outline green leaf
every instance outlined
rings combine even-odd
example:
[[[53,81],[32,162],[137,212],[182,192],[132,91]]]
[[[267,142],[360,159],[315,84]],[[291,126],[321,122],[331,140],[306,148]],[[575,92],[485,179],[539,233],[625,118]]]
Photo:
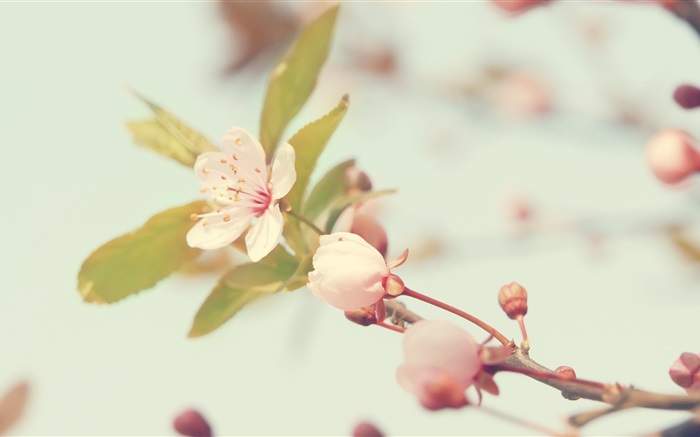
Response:
[[[350,184],[345,171],[355,165],[355,160],[351,159],[335,166],[326,173],[316,184],[310,193],[302,209],[305,216],[312,220],[316,219],[321,213],[347,192]]]
[[[78,275],[78,289],[85,301],[97,303],[112,303],[138,292],[152,287],[159,281],[177,270],[184,262],[195,258],[200,254],[200,250],[189,247],[186,242],[186,234],[193,225],[190,214],[200,214],[209,210],[207,202],[198,201],[186,205],[166,210],[150,218],[141,228],[117,238],[101,246],[85,260]]]
[[[294,210],[300,210],[301,205],[312,173],[316,165],[318,158],[347,111],[349,102],[346,94],[337,106],[321,118],[305,126],[290,139],[289,143],[294,147],[296,155],[295,161],[296,181],[286,198]]]
[[[224,275],[200,308],[195,317],[188,337],[199,337],[212,332],[232,317],[248,303],[263,296],[275,293],[280,289],[297,268],[296,260],[279,246],[270,255],[260,262],[241,265],[234,268]]]
[[[260,139],[269,161],[274,152],[287,125],[303,106],[314,88],[321,68],[325,62],[330,48],[331,38],[338,10],[337,4],[325,12],[319,17],[305,27],[285,56],[275,68],[270,78],[261,118]]]
[[[198,155],[205,152],[218,150],[208,139],[185,124],[169,112],[137,94],[138,98],[148,105],[155,115],[154,119],[135,121],[126,123],[127,128],[130,132],[136,144],[160,154],[174,159],[188,167],[192,167]]]
[[[301,259],[295,271],[287,281],[283,285],[283,290],[288,291],[293,291],[305,286],[308,282],[308,273],[313,270],[313,253],[309,253]]]
[[[358,202],[361,202],[396,192],[396,190],[381,190],[379,191],[370,191],[351,196],[344,197],[335,202],[330,212],[328,219],[327,219],[325,231],[330,234],[337,220],[343,211],[348,207]]]

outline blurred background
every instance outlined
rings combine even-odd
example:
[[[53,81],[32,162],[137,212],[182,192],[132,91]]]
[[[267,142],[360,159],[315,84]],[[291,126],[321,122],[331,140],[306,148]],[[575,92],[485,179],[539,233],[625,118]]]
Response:
[[[345,92],[350,94],[350,109],[319,163],[320,171],[353,156],[378,188],[397,188],[399,193],[373,205],[389,236],[389,259],[409,247],[409,261],[397,270],[408,286],[476,314],[513,338],[520,332],[496,305],[499,287],[515,280],[531,294],[527,322],[534,359],[550,367],[572,365],[578,376],[680,394],[666,374],[671,363],[682,351],[698,352],[697,322],[700,270],[700,193],[692,179],[672,187],[662,185],[650,171],[643,155],[646,141],[658,129],[677,126],[699,135],[700,114],[682,110],[671,98],[676,85],[700,78],[700,39],[688,26],[658,5],[614,2],[559,2],[512,17],[489,2],[342,2],[331,55],[309,104],[294,120],[286,136],[331,109]],[[0,298],[0,394],[26,380],[31,390],[22,420],[9,432],[19,435],[169,435],[174,415],[190,407],[203,412],[218,435],[349,435],[356,422],[369,419],[390,435],[528,435],[533,432],[488,416],[474,408],[430,414],[396,384],[394,373],[401,360],[400,338],[391,332],[348,324],[341,312],[314,299],[305,289],[254,303],[210,336],[186,339],[192,318],[221,273],[214,268],[205,275],[178,274],[114,306],[84,304],[75,286],[80,263],[100,244],[138,227],[156,212],[202,197],[193,174],[181,165],[134,146],[123,123],[149,116],[148,109],[129,92],[134,88],[217,142],[232,125],[256,132],[268,73],[298,28],[330,5],[324,2],[241,3],[181,2],[1,3],[0,8],[0,89],[3,197],[4,260]],[[591,401],[566,401],[553,389],[515,375],[498,375],[501,395],[484,399],[488,406],[561,430],[568,414],[600,407]],[[637,411],[602,420],[585,429],[583,435],[646,433],[683,421],[684,413]],[[410,308],[423,315],[448,317],[410,301]],[[483,333],[465,326],[481,340]]]

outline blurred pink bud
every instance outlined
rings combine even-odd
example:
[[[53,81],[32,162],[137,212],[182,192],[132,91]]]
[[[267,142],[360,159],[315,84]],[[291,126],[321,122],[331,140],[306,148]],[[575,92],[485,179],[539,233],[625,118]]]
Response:
[[[370,191],[372,187],[372,183],[370,178],[365,172],[360,170],[356,167],[352,166],[347,169],[345,173],[348,181],[348,185],[347,194],[352,195],[358,194],[362,192]]]
[[[691,85],[685,84],[677,87],[674,92],[673,97],[677,104],[686,109],[692,109],[696,108],[700,106],[700,89]]]
[[[482,366],[480,354],[481,348],[469,333],[447,321],[435,320],[422,320],[409,327],[404,335],[403,341],[404,361],[397,370],[397,380],[404,389],[416,395],[423,406],[431,410],[446,408],[459,408],[468,404],[465,394],[466,389],[474,384],[476,375],[480,373]]]
[[[506,285],[501,288],[498,295],[499,304],[509,318],[513,319],[524,316],[528,312],[527,297],[527,292],[522,286],[514,282]]]
[[[351,310],[346,310],[344,314],[347,319],[353,322],[362,326],[369,326],[377,323],[381,317],[377,317],[377,305],[365,306],[357,309]]]
[[[507,116],[516,119],[526,119],[541,115],[547,112],[551,109],[551,103],[550,92],[540,76],[530,71],[524,70],[518,71],[514,71],[508,72],[499,80],[492,96],[495,106]]]
[[[541,4],[547,3],[550,0],[491,0],[493,4],[510,13],[519,14],[517,13],[522,13],[532,8]]]
[[[679,358],[675,360],[670,369],[669,374],[672,380],[678,385],[683,388],[688,392],[700,390],[700,354],[686,352],[681,354]]]
[[[375,304],[385,296],[387,280],[393,285],[397,277],[391,274],[390,269],[403,263],[405,258],[393,262],[388,265],[381,254],[361,237],[355,234],[344,232],[337,232],[330,235],[320,235],[320,246],[314,255],[313,262],[314,270],[308,274],[308,287],[315,296],[340,309],[351,310]]]
[[[197,410],[186,410],[178,415],[173,422],[174,429],[181,435],[192,437],[211,437],[212,435],[211,427],[203,416]]]
[[[653,135],[648,141],[646,149],[646,155],[647,161],[656,177],[664,183],[673,184],[678,183],[692,174],[697,171],[700,165],[700,156],[694,147],[696,141],[693,137],[683,130],[670,128],[662,130]]]
[[[388,238],[386,232],[381,224],[373,216],[365,214],[355,214],[350,231],[350,232],[360,236],[377,250],[383,257],[386,256],[388,245]]]
[[[384,437],[384,434],[377,428],[373,424],[362,422],[355,427],[353,431],[353,437]]]

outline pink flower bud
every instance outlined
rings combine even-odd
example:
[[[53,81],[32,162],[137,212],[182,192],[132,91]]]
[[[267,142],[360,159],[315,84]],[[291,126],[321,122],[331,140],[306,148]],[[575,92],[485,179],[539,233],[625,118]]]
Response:
[[[548,2],[550,0],[492,0],[492,3],[504,10],[510,13],[519,14],[517,13],[522,13],[538,5],[543,4]]]
[[[404,389],[416,395],[425,408],[433,410],[445,408],[460,408],[468,403],[465,394],[466,389],[474,384],[476,375],[481,371],[482,365],[480,354],[481,348],[469,333],[447,321],[435,320],[422,320],[409,327],[404,335],[403,341],[404,361],[397,370],[397,380]]]
[[[564,378],[569,379],[576,379],[576,374],[573,368],[572,368],[568,366],[560,366],[555,369],[555,373],[556,373]]]
[[[313,258],[314,270],[308,274],[308,287],[314,295],[340,309],[351,310],[375,304],[385,296],[387,278],[394,277],[391,273],[390,269],[401,264],[405,258],[387,265],[382,255],[361,237],[355,234],[344,232],[337,232],[330,235],[321,235],[320,240],[320,246]],[[396,284],[393,279],[390,284]]]
[[[210,426],[204,417],[197,410],[186,410],[178,415],[175,419],[173,424],[174,428],[179,434],[190,437],[212,437],[212,432]]]
[[[357,425],[353,431],[353,437],[384,437],[384,434],[377,428],[372,424],[364,422]]]
[[[675,360],[670,369],[669,374],[672,380],[678,385],[682,387],[688,392],[700,390],[700,354],[695,354],[687,352],[681,354],[679,358]]]
[[[674,92],[673,97],[678,105],[685,109],[692,109],[696,108],[700,106],[700,89],[694,86],[685,84],[684,85],[678,86]]]
[[[514,282],[513,282],[504,286],[500,289],[498,297],[501,308],[505,311],[509,318],[513,319],[524,316],[528,312],[527,297],[527,292],[522,286]]]
[[[379,251],[382,256],[386,255],[388,243],[388,238],[386,232],[383,227],[373,216],[365,214],[356,214],[353,219],[353,220],[350,232],[359,235],[366,241]]]
[[[654,174],[663,182],[670,184],[674,184],[679,182],[686,178],[697,170],[700,164],[700,156],[694,147],[695,139],[686,132],[679,129],[665,129],[658,132],[648,140],[646,154],[647,160]]]

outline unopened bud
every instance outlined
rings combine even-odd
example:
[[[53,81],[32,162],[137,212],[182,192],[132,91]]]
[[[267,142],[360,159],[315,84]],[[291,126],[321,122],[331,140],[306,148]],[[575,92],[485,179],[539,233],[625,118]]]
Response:
[[[692,109],[696,108],[700,106],[700,88],[690,85],[685,84],[677,87],[673,95],[674,99],[678,105],[685,109]]]
[[[560,366],[555,369],[555,373],[562,377],[566,379],[576,379],[576,374],[573,368],[572,368],[568,366]]]
[[[696,141],[691,135],[684,131],[679,129],[665,129],[658,132],[650,138],[647,144],[646,153],[647,161],[653,172],[663,183],[674,184],[680,182],[699,169],[700,163],[700,156],[694,147]]]
[[[377,323],[378,321],[376,313],[376,308],[374,304],[369,306],[365,306],[357,309],[351,310],[346,310],[344,313],[346,318],[351,321],[362,326],[369,326]]]
[[[354,167],[349,167],[346,171],[346,175],[348,183],[348,192],[347,194],[351,195],[358,194],[364,192],[370,191],[372,187],[372,183],[370,178],[365,172],[360,170],[353,166]]]
[[[522,13],[538,5],[543,4],[548,2],[550,0],[491,0],[495,5],[508,12],[515,14]]]
[[[669,374],[671,378],[675,383],[689,392],[699,390],[700,388],[700,354],[686,352],[681,354],[679,358],[675,360],[670,369]]]
[[[188,410],[179,414],[175,419],[173,423],[173,427],[179,434],[190,437],[211,437],[212,435],[211,427],[203,416],[197,410]]]
[[[371,423],[363,422],[357,425],[356,425],[352,433],[353,437],[384,437],[383,433]]]
[[[505,311],[509,318],[516,319],[525,315],[528,311],[527,300],[527,292],[522,286],[514,282],[513,282],[504,286],[500,289],[498,297],[501,308]]]
[[[381,224],[371,215],[359,213],[361,214],[356,214],[353,220],[350,232],[358,235],[379,251],[382,256],[386,255],[388,244],[388,238],[386,232]]]

